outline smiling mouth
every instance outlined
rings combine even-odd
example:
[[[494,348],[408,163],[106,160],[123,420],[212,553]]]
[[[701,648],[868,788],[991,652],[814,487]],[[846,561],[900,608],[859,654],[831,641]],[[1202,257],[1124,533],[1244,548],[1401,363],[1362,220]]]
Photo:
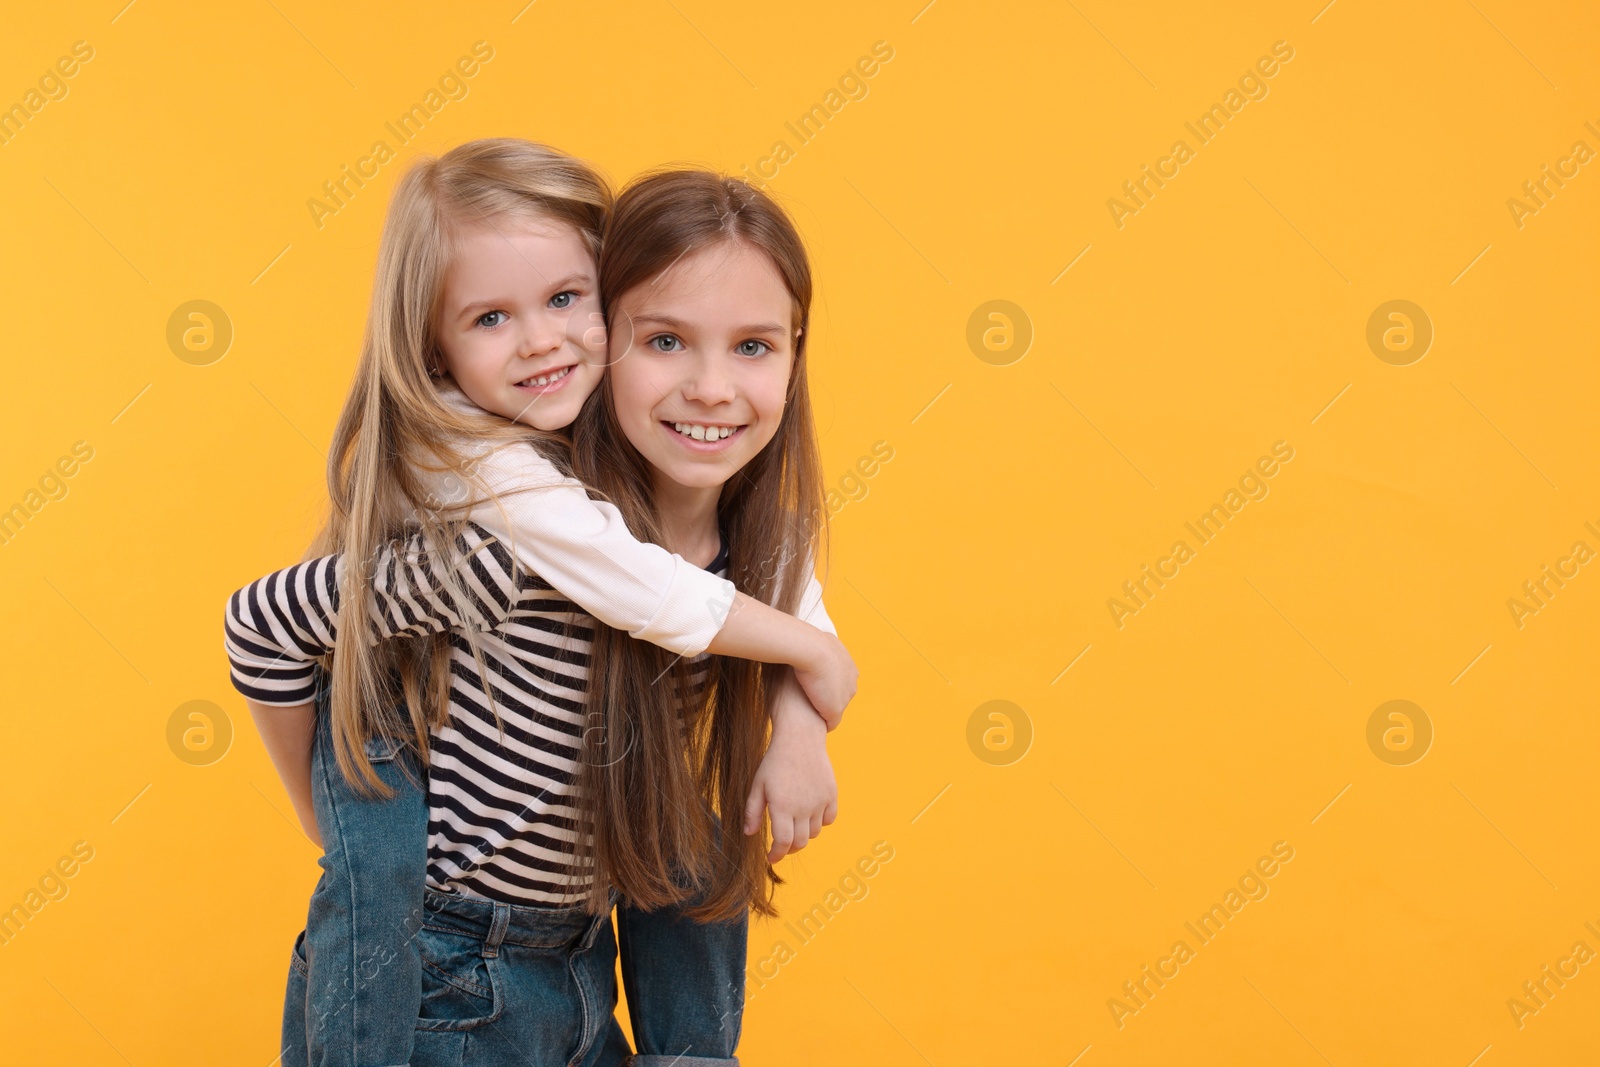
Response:
[[[687,422],[669,422],[663,421],[662,425],[669,427],[682,437],[698,442],[716,443],[735,435],[744,429],[744,425],[711,424]]]
[[[561,381],[572,372],[576,365],[570,365],[562,368],[531,377],[515,384],[520,388],[534,388],[554,384]]]

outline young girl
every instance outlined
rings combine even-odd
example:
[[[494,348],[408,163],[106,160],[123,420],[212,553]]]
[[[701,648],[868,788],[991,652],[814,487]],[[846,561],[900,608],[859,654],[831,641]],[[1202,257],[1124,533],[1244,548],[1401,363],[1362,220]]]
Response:
[[[731,583],[655,546],[635,542],[614,505],[593,502],[566,472],[565,442],[552,432],[568,424],[600,376],[594,257],[607,204],[604,186],[578,162],[518,141],[469,144],[405,176],[385,228],[367,343],[329,465],[334,514],[309,561],[243,588],[229,601],[228,648],[234,671],[308,833],[318,837],[318,814],[310,785],[311,677],[351,621],[391,641],[345,641],[334,656],[326,737],[344,778],[391,787],[374,769],[409,741],[428,761],[427,885],[438,901],[430,931],[448,906],[492,915],[483,959],[496,959],[512,918],[541,942],[575,931],[592,948],[603,908],[631,878],[640,903],[683,902],[681,871],[628,867],[630,858],[603,842],[591,855],[585,819],[572,803],[579,748],[600,735],[612,768],[635,765],[619,747],[632,729],[660,749],[660,723],[606,707],[598,728],[585,729],[583,623],[612,627],[686,657],[709,651],[788,663],[818,710],[836,719],[854,686],[854,668],[833,636],[734,591]],[[783,774],[752,775],[748,745],[718,744],[716,802],[725,813],[765,795],[776,832],[784,821],[814,834],[829,806],[812,796],[782,811],[770,788]],[[823,621],[807,554],[794,556],[777,575],[750,574],[750,586],[792,609],[806,586],[816,618]],[[425,995],[444,1015],[417,1023],[419,1033],[460,1036],[468,1027],[449,1004],[487,987],[449,980]],[[690,816],[657,817],[670,835],[654,859],[704,856],[706,824]],[[351,882],[334,954],[354,945],[375,900]],[[319,994],[316,898],[303,936],[306,989]],[[364,989],[406,987],[406,951],[379,965],[398,977],[390,986],[353,983],[351,1017]],[[794,697],[743,704],[745,742],[749,715],[804,702]],[[392,669],[404,694],[404,717],[388,714]],[[425,974],[444,974],[450,953],[435,946]],[[561,1018],[528,1002],[520,1025]],[[685,665],[664,656],[663,671],[692,682]],[[681,789],[683,776],[668,772],[650,785]],[[719,700],[712,725],[734,721]],[[611,864],[609,882],[589,876]],[[729,911],[724,890],[712,910]],[[689,882],[706,867],[690,862]]]

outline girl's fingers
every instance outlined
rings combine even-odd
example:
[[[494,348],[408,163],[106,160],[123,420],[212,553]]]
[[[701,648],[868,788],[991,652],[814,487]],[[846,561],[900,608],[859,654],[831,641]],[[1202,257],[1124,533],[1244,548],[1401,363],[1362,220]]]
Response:
[[[788,854],[793,838],[793,823],[790,819],[774,817],[772,821],[773,841],[769,856],[769,862],[776,862]]]
[[[752,785],[751,792],[744,811],[743,826],[743,832],[747,836],[759,831],[761,824],[762,812],[765,805],[765,795],[764,786],[759,777]]]
[[[833,823],[837,816],[837,800],[830,800],[824,809],[812,813],[795,816],[774,811],[769,813],[773,835],[772,847],[769,853],[769,862],[776,862],[785,856],[800,851],[813,839],[819,836],[823,827]]]

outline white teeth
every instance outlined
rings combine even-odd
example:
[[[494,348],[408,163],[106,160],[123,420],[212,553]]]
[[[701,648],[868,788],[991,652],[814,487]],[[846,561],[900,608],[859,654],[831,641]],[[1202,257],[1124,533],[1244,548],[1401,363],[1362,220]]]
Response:
[[[572,368],[568,367],[560,371],[529,379],[517,384],[527,386],[536,386],[548,384],[561,379],[571,372]]]
[[[718,440],[728,437],[735,431],[734,427],[681,423],[673,423],[675,430],[679,433],[697,440]]]

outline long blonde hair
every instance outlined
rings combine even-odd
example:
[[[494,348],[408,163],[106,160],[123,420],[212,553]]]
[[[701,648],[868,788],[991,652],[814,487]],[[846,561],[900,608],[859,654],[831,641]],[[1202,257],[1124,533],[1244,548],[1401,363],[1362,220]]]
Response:
[[[692,743],[685,753],[677,699],[688,694],[689,670],[680,657],[597,622],[590,654],[589,716],[579,774],[584,817],[592,827],[593,888],[586,905],[598,911],[607,885],[616,885],[636,907],[651,909],[700,896],[684,913],[698,920],[731,919],[750,909],[773,916],[772,889],[783,881],[766,861],[764,834],[744,835],[740,823],[753,778],[766,748],[769,703],[786,668],[722,656],[712,657],[706,689],[688,710]],[[747,182],[701,170],[674,170],[638,178],[620,194],[608,229],[600,267],[600,285],[609,326],[625,293],[651,282],[690,252],[727,242],[745,242],[769,256],[793,299],[794,355],[782,419],[773,439],[723,487],[717,519],[727,534],[730,552],[729,577],[740,591],[787,612],[795,612],[826,534],[823,481],[807,378],[807,346],[812,280],[804,244],[782,207]],[[590,397],[573,428],[575,473],[619,508],[637,539],[663,541],[649,465],[626,438],[616,413],[609,380]],[[720,847],[710,819],[721,817]]]
[[[367,759],[365,742],[378,736],[411,742],[426,762],[430,729],[448,717],[451,640],[447,631],[369,644],[369,568],[383,544],[419,531],[431,559],[455,561],[468,503],[493,497],[474,473],[462,441],[485,442],[492,448],[526,441],[566,470],[570,468],[568,439],[494,416],[462,413],[442,400],[433,378],[443,364],[436,331],[442,288],[459,228],[509,217],[553,219],[573,225],[597,256],[612,199],[608,184],[585,163],[542,145],[515,139],[485,139],[465,143],[436,158],[419,159],[399,179],[385,218],[361,359],[335,431],[327,471],[331,514],[304,558],[344,554],[337,619],[340,640],[331,659],[331,722],[336,758],[345,777],[362,792],[392,796]],[[476,601],[464,590],[453,565],[434,567],[451,604],[470,614]],[[462,499],[439,500],[423,471],[457,477],[471,489]],[[475,625],[461,627],[486,691],[491,691]],[[403,693],[407,718],[390,711]]]

